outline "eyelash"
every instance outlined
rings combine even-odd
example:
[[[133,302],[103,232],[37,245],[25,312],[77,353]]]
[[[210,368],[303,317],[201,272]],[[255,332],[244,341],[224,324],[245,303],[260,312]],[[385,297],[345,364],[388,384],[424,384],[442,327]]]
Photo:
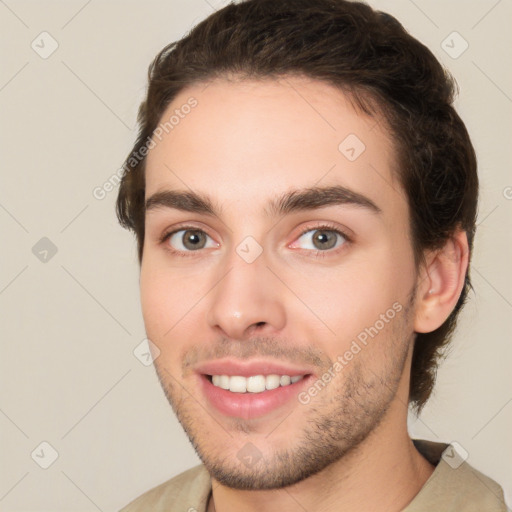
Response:
[[[176,228],[171,231],[164,233],[159,240],[159,244],[163,245],[165,249],[170,252],[173,256],[186,257],[194,257],[198,255],[193,253],[201,251],[187,251],[189,252],[179,251],[175,250],[166,243],[171,236],[176,233],[180,231],[187,230],[191,230],[200,231],[207,234],[204,230],[200,229],[195,226],[183,225]]]
[[[340,235],[345,241],[341,246],[335,249],[320,251],[322,250],[308,251],[313,253],[315,258],[324,258],[333,254],[337,254],[344,249],[346,245],[351,243],[353,240],[336,226],[329,223],[324,223],[317,226],[310,226],[302,231],[297,238],[301,237],[305,234],[311,231],[328,231],[336,233]]]
[[[352,243],[352,238],[348,236],[345,232],[341,231],[338,227],[328,223],[324,223],[320,225],[306,228],[299,234],[297,238],[301,237],[305,234],[311,231],[330,231],[338,234],[345,240],[344,244],[336,249],[323,251],[319,250],[308,252],[312,252],[315,258],[323,258],[329,255],[336,254],[345,247],[345,245]],[[173,255],[183,257],[195,257],[200,251],[186,251],[188,252],[174,250],[166,243],[172,235],[180,231],[193,230],[202,232],[209,236],[205,231],[196,227],[197,226],[184,225],[163,234],[159,240],[159,244],[164,245],[165,249]]]

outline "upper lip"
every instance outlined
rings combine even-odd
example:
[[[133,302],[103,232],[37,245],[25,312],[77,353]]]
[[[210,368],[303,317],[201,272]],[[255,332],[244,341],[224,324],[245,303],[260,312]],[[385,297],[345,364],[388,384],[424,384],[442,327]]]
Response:
[[[294,376],[301,376],[313,373],[310,369],[287,363],[270,360],[256,359],[244,361],[238,361],[234,359],[219,359],[200,364],[195,367],[196,372],[206,375],[217,375],[240,376],[248,377],[258,375],[270,375],[272,374]]]

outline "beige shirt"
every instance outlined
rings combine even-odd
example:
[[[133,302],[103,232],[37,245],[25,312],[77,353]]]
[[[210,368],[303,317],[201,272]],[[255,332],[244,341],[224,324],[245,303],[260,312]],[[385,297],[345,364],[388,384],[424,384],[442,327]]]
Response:
[[[422,440],[412,440],[418,450],[432,465],[436,466],[434,471],[416,496],[402,512],[507,512],[502,488],[494,481],[469,465],[452,445]],[[123,508],[120,512],[205,512],[211,491],[211,478],[203,464],[182,473],[143,494]]]

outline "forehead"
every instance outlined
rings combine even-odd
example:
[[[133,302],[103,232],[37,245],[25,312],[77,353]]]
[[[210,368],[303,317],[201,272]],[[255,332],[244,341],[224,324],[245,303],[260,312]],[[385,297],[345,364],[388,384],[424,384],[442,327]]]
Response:
[[[168,107],[161,118],[160,129],[153,137],[156,146],[148,153],[146,165],[146,198],[165,189],[192,190],[215,198],[220,205],[228,204],[234,208],[264,210],[268,198],[280,192],[307,187],[341,185],[372,199],[377,205],[405,203],[403,193],[395,177],[395,159],[393,143],[383,120],[366,115],[356,109],[350,99],[338,89],[321,81],[299,77],[288,77],[280,79],[236,80],[218,79],[193,85],[183,90]]]

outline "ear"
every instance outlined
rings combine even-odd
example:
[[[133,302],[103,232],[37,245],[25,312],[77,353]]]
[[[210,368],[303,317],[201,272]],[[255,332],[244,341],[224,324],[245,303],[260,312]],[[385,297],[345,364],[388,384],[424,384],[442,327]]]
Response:
[[[458,229],[442,248],[429,253],[426,259],[427,264],[419,274],[417,283],[416,304],[414,327],[414,331],[420,333],[432,332],[443,324],[455,307],[463,289],[469,258],[469,250],[466,232]]]

